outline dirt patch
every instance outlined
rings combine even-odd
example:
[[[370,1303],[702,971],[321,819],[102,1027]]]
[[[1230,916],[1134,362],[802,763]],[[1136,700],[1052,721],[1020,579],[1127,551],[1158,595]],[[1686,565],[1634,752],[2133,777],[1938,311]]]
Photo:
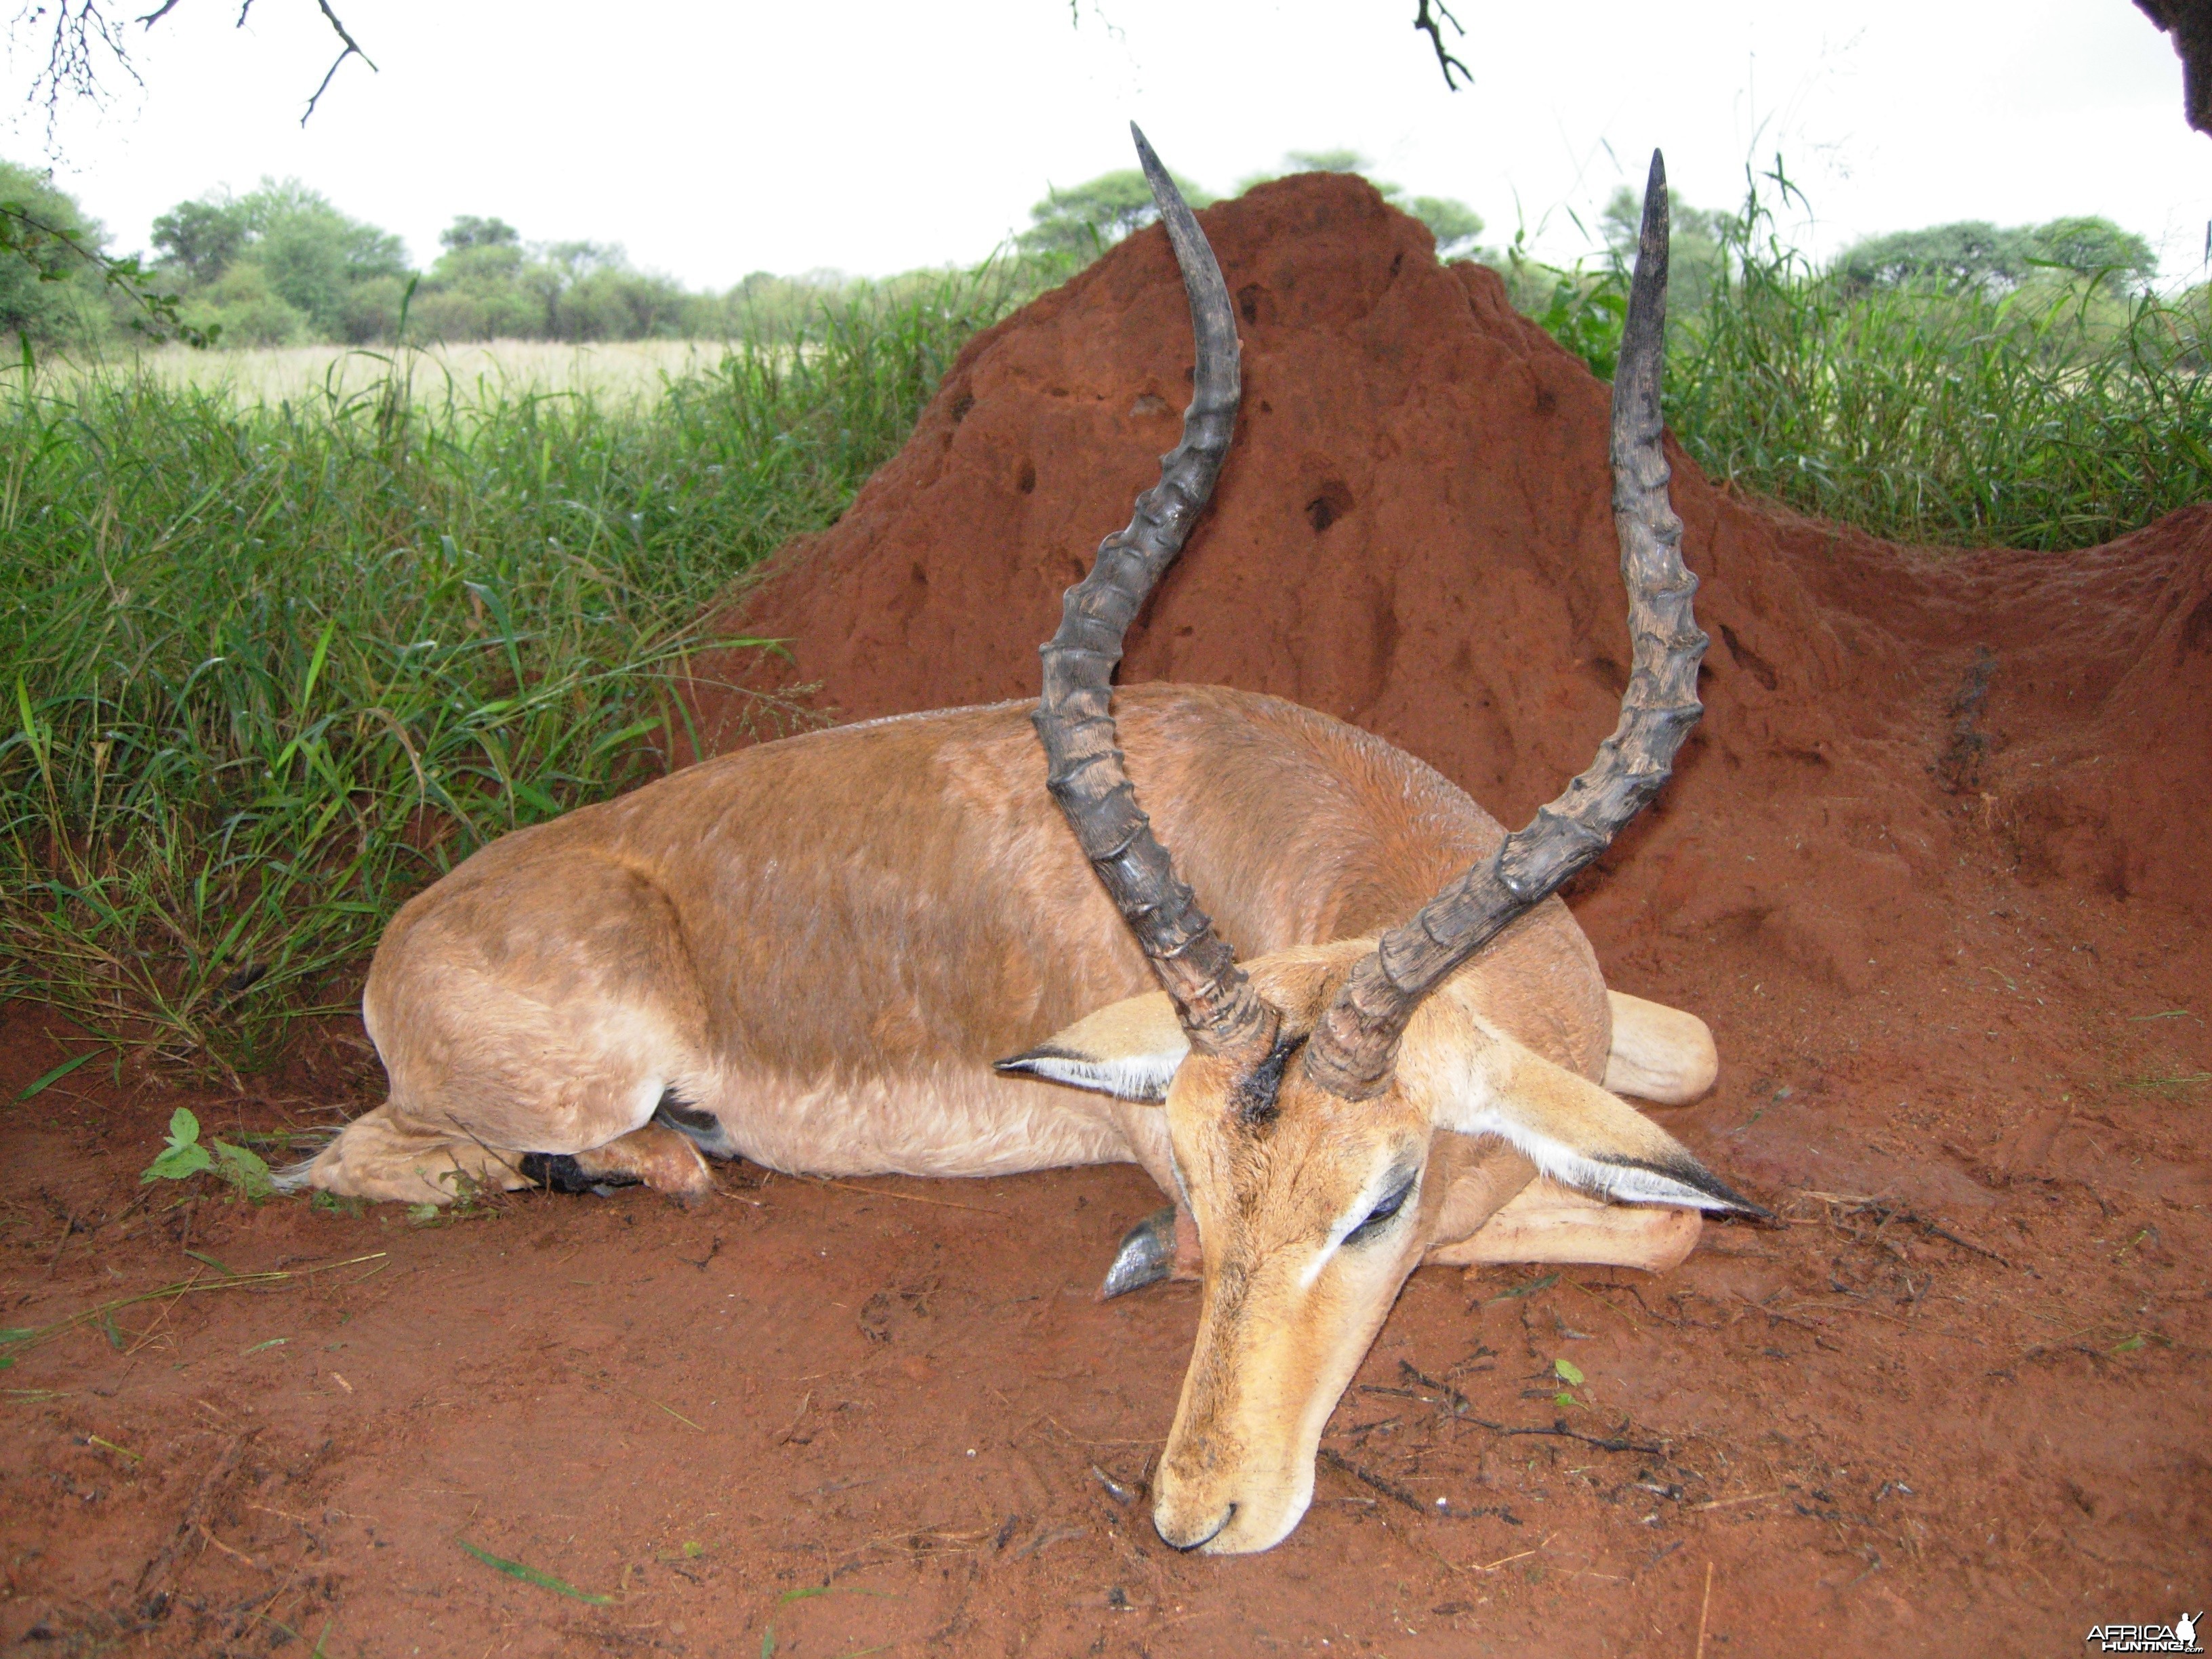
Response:
[[[0,1213],[9,1327],[27,1327],[198,1277],[195,1287],[2,1352],[0,1639],[181,1652],[331,1652],[1034,1653],[1633,1651],[1704,1654],[2074,1652],[2093,1623],[2166,1622],[2207,1602],[2207,1203],[2212,975],[2202,946],[2212,672],[2212,508],[2083,554],[1924,554],[1730,499],[1677,456],[1675,492],[1708,631],[1707,716],[1665,799],[1571,896],[1613,982],[1707,1017],[1725,1061],[1716,1093],[1666,1122],[1788,1224],[1722,1228],[1674,1275],[1535,1269],[1417,1273],[1331,1425],[1312,1513],[1280,1549],[1246,1561],[1183,1559],[1152,1537],[1141,1489],[1173,1407],[1196,1311],[1185,1287],[1092,1302],[1112,1242],[1158,1199],[1127,1169],[967,1183],[811,1182],[726,1170],[724,1196],[690,1214],[646,1196],[520,1199],[440,1225],[139,1187],[176,1094],[76,1073],[11,1107]],[[1605,392],[1469,267],[1437,268],[1425,233],[1352,180],[1301,179],[1204,215],[1243,315],[1246,404],[1216,506],[1134,635],[1124,678],[1218,681],[1288,696],[1382,732],[1517,822],[1581,765],[1612,722],[1626,664],[1605,468]],[[904,450],[833,531],[789,554],[737,619],[793,643],[772,687],[805,684],[840,719],[1030,694],[1060,597],[1175,440],[1189,333],[1164,243],[1147,234],[975,343]],[[215,1129],[314,1123],[368,1100],[358,1074],[198,1105]],[[0,1030],[0,1099],[10,1099],[66,1052],[21,1007]],[[748,707],[734,698],[704,711],[727,734]]]

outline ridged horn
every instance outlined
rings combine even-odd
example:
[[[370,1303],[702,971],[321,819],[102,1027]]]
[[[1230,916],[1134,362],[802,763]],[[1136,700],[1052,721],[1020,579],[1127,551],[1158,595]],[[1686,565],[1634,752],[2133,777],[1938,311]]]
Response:
[[[1182,442],[1163,459],[1160,482],[1138,496],[1131,523],[1102,542],[1091,573],[1066,592],[1059,631],[1042,649],[1044,690],[1032,720],[1047,752],[1049,787],[1091,862],[1174,1001],[1194,1048],[1257,1059],[1271,1048],[1279,1021],[1256,994],[1153,833],[1127,772],[1110,708],[1111,686],[1127,629],[1208,501],[1230,444],[1240,396],[1239,357],[1233,310],[1218,265],[1192,212],[1144,137],[1132,124],[1136,147],[1183,279],[1196,342],[1194,396],[1185,412]]]
[[[1307,1047],[1309,1079],[1342,1098],[1370,1098],[1388,1085],[1406,1024],[1425,997],[1505,927],[1600,855],[1618,833],[1666,784],[1678,748],[1702,714],[1695,681],[1708,641],[1695,623],[1691,605],[1698,581],[1680,560],[1681,525],[1669,505],[1661,408],[1669,215],[1662,156],[1655,150],[1645,194],[1638,258],[1613,395],[1610,447],[1614,517],[1628,600],[1634,665],[1618,726],[1589,768],[1525,828],[1506,836],[1492,859],[1467,871],[1356,965],[1326,1009]]]

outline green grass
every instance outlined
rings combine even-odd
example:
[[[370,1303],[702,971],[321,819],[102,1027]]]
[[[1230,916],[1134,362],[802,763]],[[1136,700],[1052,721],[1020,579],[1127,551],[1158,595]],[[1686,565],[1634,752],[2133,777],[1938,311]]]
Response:
[[[792,535],[831,523],[869,472],[896,450],[957,349],[1011,299],[989,271],[888,302],[854,297],[819,313],[798,348],[740,349],[646,399],[455,387],[401,352],[365,390],[263,407],[118,368],[58,390],[0,389],[0,995],[46,1001],[100,1041],[220,1076],[267,1066],[298,1017],[342,1000],[384,921],[404,898],[487,840],[659,773],[682,733],[674,684],[702,644],[702,610],[738,575]]]
[[[1926,544],[2062,550],[2094,545],[2212,495],[2212,335],[2202,293],[2191,303],[2114,292],[2110,284],[2051,272],[2006,294],[1925,284],[1856,293],[1771,240],[1731,264],[1705,309],[1680,331],[1668,377],[1668,416],[1681,442],[1710,476],[1887,538]]]
[[[2212,495],[2212,289],[2175,298],[2124,293],[2110,274],[2044,269],[2010,291],[1927,283],[1868,289],[1819,268],[1779,238],[1765,191],[1802,202],[1778,165],[1753,183],[1738,215],[1717,216],[1719,252],[1693,272],[1703,302],[1671,318],[1665,397],[1670,428],[1710,477],[1888,538],[1929,544],[2068,550],[2106,541]],[[1507,274],[1517,302],[1602,378],[1610,375],[1625,311],[1621,272],[1560,271],[1519,260]]]

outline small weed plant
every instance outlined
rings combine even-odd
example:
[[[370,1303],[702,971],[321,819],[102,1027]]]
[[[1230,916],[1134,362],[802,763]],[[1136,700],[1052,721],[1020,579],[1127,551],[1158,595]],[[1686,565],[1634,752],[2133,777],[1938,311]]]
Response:
[[[184,1181],[201,1173],[213,1173],[239,1194],[257,1202],[273,1195],[276,1190],[266,1161],[251,1150],[217,1139],[210,1145],[200,1142],[200,1126],[194,1112],[180,1107],[172,1114],[166,1145],[141,1176],[142,1185],[159,1180]]]

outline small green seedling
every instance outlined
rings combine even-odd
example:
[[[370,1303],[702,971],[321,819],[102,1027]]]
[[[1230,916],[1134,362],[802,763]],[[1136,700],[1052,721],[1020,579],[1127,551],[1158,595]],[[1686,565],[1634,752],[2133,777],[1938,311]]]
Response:
[[[499,1557],[458,1537],[454,1540],[465,1553],[504,1575],[593,1606],[606,1606],[613,1604],[612,1596],[585,1591],[551,1574],[521,1563]]]
[[[1556,1376],[1569,1387],[1555,1395],[1555,1404],[1564,1407],[1578,1407],[1582,1403],[1568,1390],[1583,1385],[1586,1375],[1572,1362],[1564,1358],[1555,1358],[1554,1370]]]
[[[256,1202],[274,1195],[276,1188],[266,1162],[249,1150],[218,1140],[212,1143],[212,1152],[200,1142],[200,1124],[190,1109],[179,1107],[172,1115],[166,1146],[141,1175],[142,1184],[159,1179],[182,1181],[201,1173],[213,1172],[240,1194]]]

